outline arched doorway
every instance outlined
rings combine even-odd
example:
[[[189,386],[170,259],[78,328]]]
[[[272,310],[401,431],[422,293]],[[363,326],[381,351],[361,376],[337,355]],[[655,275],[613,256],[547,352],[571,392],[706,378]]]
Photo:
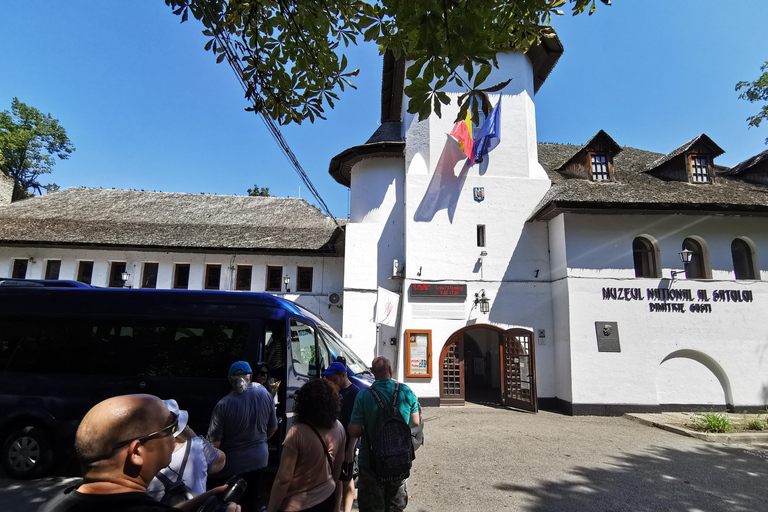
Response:
[[[465,400],[498,403],[535,412],[538,408],[536,392],[535,369],[535,345],[532,331],[518,328],[506,330],[490,325],[473,325],[461,329],[452,334],[441,350],[440,359],[440,405],[463,405]]]

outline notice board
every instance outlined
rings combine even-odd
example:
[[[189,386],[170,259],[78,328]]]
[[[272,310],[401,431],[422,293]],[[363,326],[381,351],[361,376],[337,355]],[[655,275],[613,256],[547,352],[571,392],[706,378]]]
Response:
[[[431,335],[431,330],[406,330],[405,335],[406,341],[405,345],[406,377],[411,378],[432,378],[432,372]]]

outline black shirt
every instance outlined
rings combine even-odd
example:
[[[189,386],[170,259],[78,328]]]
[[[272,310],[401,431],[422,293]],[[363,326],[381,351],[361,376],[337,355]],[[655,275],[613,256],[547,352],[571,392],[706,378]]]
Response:
[[[352,412],[357,394],[360,390],[353,382],[351,385],[344,389],[340,389],[341,403],[342,401],[341,408],[338,419],[345,429],[347,429],[351,419]]]
[[[144,492],[134,492],[98,495],[94,494],[84,494],[77,492],[76,488],[72,487],[55,496],[40,507],[37,512],[161,512],[172,511],[176,509],[159,502]]]

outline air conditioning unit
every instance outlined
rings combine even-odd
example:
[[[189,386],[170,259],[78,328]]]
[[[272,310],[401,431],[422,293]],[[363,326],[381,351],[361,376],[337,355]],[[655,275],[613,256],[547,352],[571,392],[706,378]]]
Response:
[[[328,297],[328,303],[329,307],[332,306],[338,306],[338,307],[342,306],[343,302],[343,294],[341,293],[331,293]]]

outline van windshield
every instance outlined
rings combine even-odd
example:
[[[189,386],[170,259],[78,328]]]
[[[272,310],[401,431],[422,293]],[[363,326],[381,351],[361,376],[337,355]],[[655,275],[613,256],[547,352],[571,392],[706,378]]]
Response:
[[[319,326],[319,330],[330,349],[334,352],[337,357],[340,356],[345,358],[347,367],[356,375],[369,372],[368,364],[367,366],[360,357],[355,354],[340,338],[336,332],[326,324]]]

